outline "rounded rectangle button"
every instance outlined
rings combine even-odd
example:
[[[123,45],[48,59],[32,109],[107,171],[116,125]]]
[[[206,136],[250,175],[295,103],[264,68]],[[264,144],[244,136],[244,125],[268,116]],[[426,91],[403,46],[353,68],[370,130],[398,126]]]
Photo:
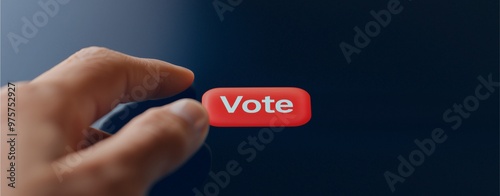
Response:
[[[294,127],[306,124],[311,119],[311,101],[309,93],[302,89],[293,87],[244,87],[242,88],[215,88],[208,91],[202,96],[202,103],[209,113],[210,125],[218,127]]]

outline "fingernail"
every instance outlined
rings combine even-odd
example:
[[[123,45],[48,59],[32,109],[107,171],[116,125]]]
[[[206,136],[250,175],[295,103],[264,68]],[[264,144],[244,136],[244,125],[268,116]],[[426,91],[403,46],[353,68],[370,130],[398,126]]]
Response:
[[[191,99],[181,99],[171,104],[169,107],[170,112],[179,117],[183,119],[187,122],[192,125],[193,129],[197,131],[203,131],[208,125],[208,120],[207,115],[203,108],[203,106],[196,101]]]

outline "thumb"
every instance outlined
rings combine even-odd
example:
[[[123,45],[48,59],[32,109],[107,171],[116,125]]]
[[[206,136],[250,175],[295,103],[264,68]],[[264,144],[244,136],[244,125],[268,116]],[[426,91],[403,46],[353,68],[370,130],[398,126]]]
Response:
[[[96,173],[97,177],[109,181],[115,184],[120,183],[128,184],[132,182],[144,188],[160,178],[164,175],[172,172],[181,165],[196,152],[203,143],[209,130],[207,113],[199,102],[189,99],[183,99],[165,106],[150,109],[131,121],[116,134],[105,140],[84,151],[93,151],[91,152],[81,152],[86,154],[84,162],[80,168],[87,173]]]

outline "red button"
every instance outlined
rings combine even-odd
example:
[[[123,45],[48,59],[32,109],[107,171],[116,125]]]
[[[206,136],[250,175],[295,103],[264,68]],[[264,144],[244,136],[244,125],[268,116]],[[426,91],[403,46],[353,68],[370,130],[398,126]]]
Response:
[[[280,88],[276,87],[270,88],[217,88],[207,91],[202,98],[202,104],[208,110],[210,121],[210,125],[220,127],[294,127],[306,124],[311,119],[311,106],[310,95],[304,90],[299,88],[287,87]]]

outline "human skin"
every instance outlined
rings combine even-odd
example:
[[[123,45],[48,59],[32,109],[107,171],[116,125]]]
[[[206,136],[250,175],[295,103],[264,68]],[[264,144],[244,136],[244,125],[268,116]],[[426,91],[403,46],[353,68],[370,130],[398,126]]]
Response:
[[[160,107],[150,109],[133,119],[117,133],[113,135],[91,128],[91,124],[109,112],[119,103],[161,98],[174,95],[189,87],[194,79],[194,74],[190,70],[158,60],[133,57],[107,49],[98,47],[88,47],[77,52],[53,68],[31,81],[15,83],[15,95],[10,94],[7,85],[1,88],[1,116],[2,128],[1,151],[2,195],[15,196],[57,196],[61,195],[84,196],[144,195],[154,182],[174,171],[195,153],[203,143],[208,133],[208,116],[204,108],[195,100],[185,99]],[[8,118],[8,98],[15,96],[15,130],[17,134],[15,146],[16,188],[9,187],[8,172],[11,161],[7,156],[10,151],[7,134],[9,133]]]

